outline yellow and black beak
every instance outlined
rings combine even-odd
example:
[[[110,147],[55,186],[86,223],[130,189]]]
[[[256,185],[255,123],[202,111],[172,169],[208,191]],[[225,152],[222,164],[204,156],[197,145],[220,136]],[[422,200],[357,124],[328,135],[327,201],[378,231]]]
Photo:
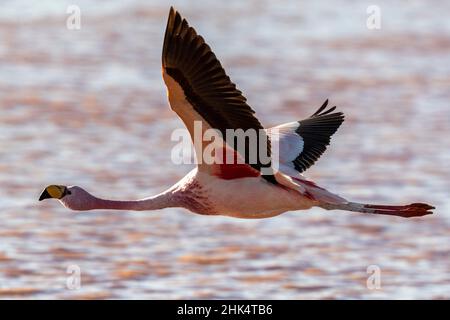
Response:
[[[56,185],[50,185],[44,189],[39,198],[39,202],[40,201],[51,198],[58,199],[62,199],[65,195],[70,194],[66,186]]]

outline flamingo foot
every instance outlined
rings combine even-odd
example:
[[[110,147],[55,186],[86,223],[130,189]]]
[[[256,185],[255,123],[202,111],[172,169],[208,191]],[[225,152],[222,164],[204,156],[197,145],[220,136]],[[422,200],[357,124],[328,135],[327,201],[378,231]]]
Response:
[[[380,205],[374,205],[368,204],[363,207],[369,209],[375,214],[379,214],[390,215],[398,216],[406,218],[417,217],[431,214],[434,212],[430,211],[436,208],[424,203],[414,203],[407,205],[402,206]]]

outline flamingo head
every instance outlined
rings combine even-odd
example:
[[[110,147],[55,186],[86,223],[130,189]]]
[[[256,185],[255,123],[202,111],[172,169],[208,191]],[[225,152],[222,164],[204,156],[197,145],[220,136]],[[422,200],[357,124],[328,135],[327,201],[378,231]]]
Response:
[[[46,199],[54,199],[58,200],[66,207],[73,210],[86,210],[90,209],[93,198],[89,193],[80,187],[76,186],[50,185],[49,184],[42,192],[39,198],[39,202]]]

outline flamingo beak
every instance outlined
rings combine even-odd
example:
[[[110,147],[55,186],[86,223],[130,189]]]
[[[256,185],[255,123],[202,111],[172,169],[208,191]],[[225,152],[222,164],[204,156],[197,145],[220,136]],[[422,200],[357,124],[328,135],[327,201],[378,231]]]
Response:
[[[48,193],[47,189],[44,189],[39,198],[39,202],[40,201],[47,199],[52,198],[50,194]]]
[[[39,201],[52,198],[57,199],[61,199],[68,194],[70,194],[70,192],[66,186],[56,185],[50,185],[44,189],[39,198]]]

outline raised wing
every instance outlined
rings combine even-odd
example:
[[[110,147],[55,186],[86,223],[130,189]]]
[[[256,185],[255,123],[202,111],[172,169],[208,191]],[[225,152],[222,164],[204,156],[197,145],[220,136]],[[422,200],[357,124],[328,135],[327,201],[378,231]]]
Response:
[[[328,99],[324,103],[313,115],[306,119],[281,125],[267,130],[271,139],[276,138],[272,135],[277,135],[277,139],[279,143],[280,166],[284,165],[293,176],[291,168],[301,173],[314,164],[324,152],[329,144],[332,136],[337,130],[344,120],[344,114],[341,112],[333,112],[336,107],[333,107],[326,110]]]
[[[181,118],[190,132],[193,140],[194,129],[193,122],[197,120],[203,122],[206,127],[216,129],[225,137],[227,129],[241,129],[245,130],[252,129],[261,131],[264,136],[259,135],[257,144],[251,144],[257,149],[257,161],[251,161],[249,154],[249,145],[247,140],[245,155],[240,154],[247,164],[259,171],[264,167],[270,167],[270,163],[263,163],[259,151],[259,141],[262,137],[267,141],[266,156],[270,157],[270,141],[266,136],[261,125],[250,106],[246,103],[246,99],[226,74],[218,59],[204,40],[175,10],[171,7],[166,28],[162,55],[163,77],[167,87],[169,100],[171,107]],[[264,178],[269,181],[274,182],[273,176],[265,174]]]

